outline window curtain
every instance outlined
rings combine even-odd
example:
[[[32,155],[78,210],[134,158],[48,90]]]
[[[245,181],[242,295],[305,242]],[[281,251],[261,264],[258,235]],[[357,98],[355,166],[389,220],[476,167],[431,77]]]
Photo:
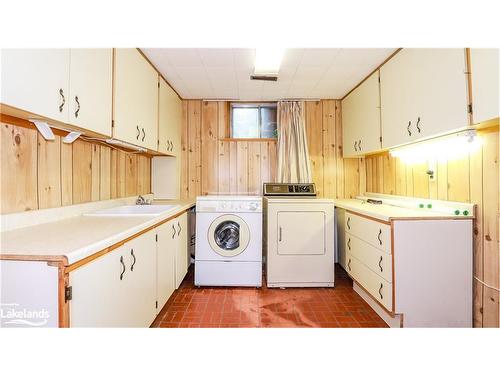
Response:
[[[278,105],[278,165],[277,182],[288,183],[311,183],[312,179],[309,155],[305,125],[304,102],[300,101],[280,101]]]

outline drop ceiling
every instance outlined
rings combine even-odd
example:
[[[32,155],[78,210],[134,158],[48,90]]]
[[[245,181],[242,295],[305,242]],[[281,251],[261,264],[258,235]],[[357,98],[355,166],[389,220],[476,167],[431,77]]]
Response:
[[[274,100],[296,98],[341,98],[396,50],[392,48],[318,49],[287,49],[284,54],[277,82],[249,80],[254,68],[255,49],[229,48],[225,49],[215,48],[192,49],[172,48],[145,48],[143,52],[183,99],[220,99],[243,100]]]

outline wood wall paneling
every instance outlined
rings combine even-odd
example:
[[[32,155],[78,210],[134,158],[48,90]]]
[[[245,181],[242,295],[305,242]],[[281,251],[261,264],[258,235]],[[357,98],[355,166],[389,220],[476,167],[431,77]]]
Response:
[[[150,156],[131,154],[100,144],[79,139],[72,144],[64,144],[60,135],[56,134],[54,141],[47,141],[41,136],[32,124],[25,120],[4,116],[1,125],[1,161],[2,185],[1,194],[1,214],[30,210],[63,206],[132,195],[150,193]],[[126,157],[134,162],[127,166]],[[127,171],[129,182],[124,178]]]

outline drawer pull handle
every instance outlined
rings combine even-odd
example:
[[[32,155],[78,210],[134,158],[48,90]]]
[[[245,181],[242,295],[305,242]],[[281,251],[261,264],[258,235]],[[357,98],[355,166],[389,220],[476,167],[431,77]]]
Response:
[[[383,268],[381,264],[383,260],[383,258],[384,257],[380,256],[379,265],[378,263],[381,272],[383,272]]]
[[[146,137],[145,132],[143,127],[142,130],[143,135],[141,141],[145,142],[144,141],[145,137],[145,135]]]
[[[351,261],[350,257],[349,259],[348,264],[349,271],[351,271],[351,265],[350,267]]]
[[[138,125],[136,126],[137,132],[136,139],[139,140],[140,133],[140,129]]]
[[[172,228],[173,232],[172,235],[172,239],[174,239],[176,234],[176,230],[175,229],[174,224],[172,224]]]
[[[358,151],[357,146],[357,141],[354,142],[354,147],[355,151]]]
[[[351,245],[350,247],[351,239],[350,237],[349,237],[347,245],[349,250],[351,250]]]
[[[349,230],[351,229],[350,224],[350,217],[348,217],[347,220],[347,226]]]
[[[61,88],[59,91],[60,96],[62,101],[60,105],[59,106],[59,112],[62,112],[63,110],[63,108],[65,104],[65,98],[63,89]]]
[[[361,144],[361,139],[360,141],[359,139],[358,144],[359,151],[362,151]]]
[[[383,290],[383,285],[381,282],[380,286],[379,291],[378,290],[381,299],[383,299],[382,288]]]
[[[412,134],[410,129],[411,125],[411,121],[409,121],[408,123],[407,130],[410,137]]]
[[[76,119],[77,118],[78,118],[79,113],[80,109],[80,105],[78,96],[75,96],[75,101],[77,104],[77,108],[74,114]]]
[[[124,279],[123,278],[123,276],[125,272],[126,268],[123,260],[123,256],[120,257],[120,262],[123,268],[122,267],[122,271],[120,275],[120,280]]]
[[[382,236],[382,231],[380,228],[379,231],[377,238],[378,237],[379,244],[382,245],[381,234]]]
[[[181,229],[180,223],[176,223],[178,224],[178,230],[177,235],[179,236],[181,232],[182,228]]]
[[[282,240],[282,228],[280,225],[279,230],[279,242],[283,241]]]
[[[133,271],[135,263],[136,263],[136,259],[133,249],[131,249],[131,255],[133,259],[133,262],[131,266],[131,271]]]
[[[418,117],[416,125],[416,127],[418,131],[419,134],[421,132],[421,128],[419,127],[420,121],[420,117]]]

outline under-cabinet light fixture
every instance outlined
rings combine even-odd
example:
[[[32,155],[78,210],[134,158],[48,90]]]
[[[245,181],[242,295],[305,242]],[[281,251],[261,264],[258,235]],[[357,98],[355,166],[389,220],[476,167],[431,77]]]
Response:
[[[106,139],[106,143],[113,145],[119,146],[121,147],[130,149],[142,152],[147,152],[147,149],[142,147],[131,144],[115,139],[111,138],[112,139]]]
[[[263,75],[268,76],[277,75],[279,71],[283,57],[285,49],[283,48],[256,48],[256,55],[254,65],[254,75]]]
[[[71,131],[62,139],[62,141],[63,143],[70,144],[74,142],[77,138],[79,138],[82,133],[81,132]]]
[[[435,160],[442,160],[442,161],[458,159],[474,151],[478,150],[481,145],[481,140],[475,130],[465,130],[451,135],[400,147],[390,150],[391,156],[396,157],[408,164],[413,164]]]
[[[34,119],[29,119],[30,122],[34,123],[36,127],[39,132],[43,137],[46,140],[54,140],[55,138],[54,134],[52,130],[48,124],[46,122]]]

